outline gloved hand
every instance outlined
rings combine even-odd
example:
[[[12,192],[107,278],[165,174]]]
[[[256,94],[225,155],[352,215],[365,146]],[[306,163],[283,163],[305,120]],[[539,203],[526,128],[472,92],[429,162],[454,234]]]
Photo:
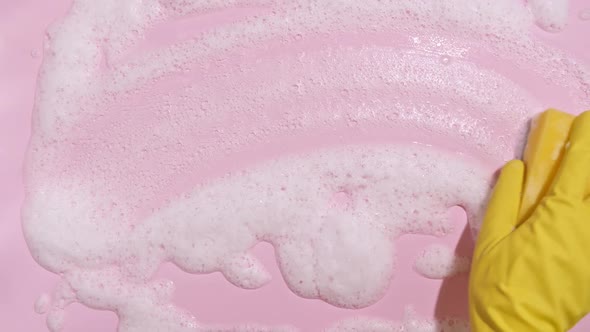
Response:
[[[526,220],[518,220],[525,170],[523,162],[518,160],[509,162],[503,169],[488,206],[488,210],[478,237],[471,270],[469,290],[471,327],[474,332],[491,331],[495,332],[514,331],[518,332],[539,331],[567,331],[590,310],[590,192],[587,188],[590,181],[590,112],[586,112],[575,119],[570,131],[569,140],[557,171],[544,197]]]

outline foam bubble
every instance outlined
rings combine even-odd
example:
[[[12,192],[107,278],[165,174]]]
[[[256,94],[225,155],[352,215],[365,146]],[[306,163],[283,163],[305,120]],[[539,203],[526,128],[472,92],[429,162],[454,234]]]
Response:
[[[569,0],[528,0],[529,6],[535,18],[536,24],[544,30],[550,32],[560,32],[565,26],[568,18]]]
[[[414,269],[423,276],[433,279],[441,279],[453,276],[457,274],[467,272],[469,268],[470,261],[468,258],[455,255],[452,249],[443,245],[436,245],[436,244],[428,247],[421,252],[414,264]]]
[[[36,301],[34,305],[34,309],[36,313],[41,314],[45,314],[49,308],[51,303],[51,299],[50,299],[49,295],[44,293],[45,294],[40,295],[38,299]]]
[[[443,55],[442,57],[441,55],[440,61],[442,64],[447,65],[451,63],[451,58],[449,56],[445,55]]]
[[[65,312],[63,309],[55,308],[48,313],[46,320],[47,328],[52,332],[58,332],[62,330],[64,326],[65,316]]]

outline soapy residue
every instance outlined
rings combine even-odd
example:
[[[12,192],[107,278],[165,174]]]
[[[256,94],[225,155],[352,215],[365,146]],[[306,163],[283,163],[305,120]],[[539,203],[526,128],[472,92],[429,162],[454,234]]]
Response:
[[[441,279],[453,276],[468,271],[470,262],[469,258],[456,255],[451,248],[447,246],[434,244],[424,249],[415,262],[414,268],[417,272],[426,277],[432,279]]]
[[[426,319],[419,317],[411,307],[407,307],[404,313],[404,319],[400,322],[395,322],[386,320],[362,317],[349,319],[339,322],[324,332],[359,332],[363,331],[380,332],[469,332],[469,325],[465,320],[454,318],[438,319]]]
[[[246,289],[262,287],[271,277],[249,249],[262,240],[274,245],[282,275],[291,290],[303,298],[316,298],[344,308],[361,308],[379,301],[395,276],[395,238],[408,233],[443,235],[450,231],[446,210],[456,204],[464,208],[476,233],[495,166],[520,153],[528,119],[547,104],[574,110],[589,107],[590,69],[579,61],[534,39],[529,31],[534,24],[556,33],[566,25],[567,1],[392,1],[245,0],[241,1],[169,0],[154,1],[75,0],[68,15],[49,29],[38,85],[34,123],[27,164],[27,197],[23,211],[23,226],[28,245],[39,264],[61,276],[47,310],[47,326],[54,332],[63,328],[66,306],[75,301],[93,308],[117,312],[120,331],[260,331],[264,326],[217,327],[200,323],[192,314],[172,305],[173,283],[152,278],[161,263],[171,261],[189,273],[221,272],[229,282]],[[192,34],[157,39],[182,17],[202,17],[240,8],[244,13]],[[467,267],[444,250],[430,250],[415,264],[418,269],[431,278],[443,277]],[[491,168],[467,155],[487,161]],[[273,331],[292,327],[267,327]]]
[[[40,295],[34,305],[34,310],[39,314],[45,314],[49,308],[51,299],[50,299],[49,295],[44,293],[45,294]]]
[[[269,275],[261,264],[247,252],[259,241],[267,241],[274,245],[283,276],[292,291],[305,298],[318,298],[339,307],[360,308],[374,303],[382,297],[394,273],[394,238],[409,233],[444,235],[452,228],[446,217],[449,207],[461,205],[473,221],[481,215],[489,185],[487,172],[453,156],[422,146],[373,147],[363,146],[327,150],[266,163],[252,170],[237,172],[201,186],[155,211],[140,224],[130,227],[119,222],[117,209],[90,212],[92,204],[111,206],[107,193],[90,190],[82,184],[84,180],[61,178],[59,183],[50,183],[38,190],[28,207],[28,211],[45,211],[27,215],[25,225],[32,253],[47,269],[64,273],[64,279],[76,293],[77,299],[94,308],[116,311],[124,323],[126,315],[158,311],[158,321],[187,323],[174,326],[174,331],[199,325],[178,311],[164,311],[158,307],[168,303],[172,285],[146,282],[163,261],[171,261],[187,272],[194,273],[222,272],[228,281],[242,288],[259,288],[269,281]],[[122,326],[136,326],[147,322],[142,318]]]
[[[528,3],[537,25],[544,30],[550,32],[558,32],[564,29],[567,22],[568,14],[568,0],[528,0]]]

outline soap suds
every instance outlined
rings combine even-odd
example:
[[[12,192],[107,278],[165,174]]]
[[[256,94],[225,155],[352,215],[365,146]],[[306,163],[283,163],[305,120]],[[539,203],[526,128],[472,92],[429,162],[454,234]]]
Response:
[[[414,264],[414,269],[420,274],[427,278],[434,279],[441,279],[451,277],[458,274],[467,272],[469,269],[470,259],[466,257],[458,256],[454,253],[452,249],[446,246],[434,244],[428,247],[421,252]]]
[[[280,2],[274,4],[274,14],[253,18],[214,30],[195,39],[148,53],[131,62],[119,63],[114,61],[106,72],[100,72],[100,48],[91,41],[102,40],[100,47],[108,53],[120,53],[121,45],[132,45],[142,37],[146,28],[167,18],[187,14],[182,10],[175,14],[176,8],[194,8],[189,11],[202,11],[212,7],[211,3],[183,1],[181,6],[171,5],[168,9],[131,0],[127,5],[113,0],[94,5],[89,1],[77,1],[68,17],[50,32],[53,52],[49,53],[42,75],[44,89],[40,93],[41,108],[54,110],[44,114],[42,124],[49,133],[57,125],[72,118],[81,109],[69,107],[55,107],[58,96],[74,99],[81,90],[86,96],[131,89],[172,72],[179,73],[190,71],[191,67],[207,58],[217,56],[222,52],[245,48],[271,40],[308,36],[316,32],[359,31],[363,32],[390,31],[405,33],[416,31],[434,34],[443,27],[483,45],[492,52],[537,72],[553,84],[563,85],[571,90],[576,100],[583,100],[588,97],[588,68],[570,59],[559,51],[529,40],[524,33],[532,21],[528,10],[516,1],[506,0],[490,1],[472,1],[464,5],[452,2],[417,3],[413,1],[382,2],[376,1],[358,3],[338,2],[296,1],[291,5]],[[567,0],[532,0],[528,3],[537,20],[547,29],[559,29],[567,16]],[[271,6],[273,1],[243,1],[240,5]],[[547,54],[555,54],[554,60],[548,61]],[[117,15],[108,15],[112,10]],[[62,76],[65,71],[69,77]]]
[[[550,32],[558,32],[564,29],[568,18],[569,0],[528,0],[528,3],[537,25],[544,30]]]
[[[62,276],[47,305],[47,326],[54,332],[63,328],[66,306],[75,301],[92,308],[115,311],[119,316],[119,331],[276,331],[283,327],[202,325],[191,313],[172,305],[173,282],[152,279],[161,263],[171,261],[190,274],[221,272],[229,282],[241,288],[256,289],[270,282],[270,274],[249,250],[261,240],[273,244],[283,278],[294,293],[345,308],[363,308],[380,300],[395,275],[395,239],[402,234],[415,233],[442,236],[452,229],[445,217],[449,208],[458,205],[466,210],[471,227],[476,234],[494,171],[467,156],[471,154],[497,165],[520,154],[530,116],[556,100],[568,99],[570,109],[590,108],[590,69],[576,59],[533,38],[529,31],[533,23],[555,33],[566,25],[568,1],[547,0],[447,1],[397,1],[171,0],[159,1],[77,0],[66,17],[49,28],[40,72],[26,170],[27,197],[23,211],[23,230],[32,255],[40,265]],[[249,8],[260,12],[204,29],[198,36],[151,48],[150,30],[190,15],[201,15],[234,8]],[[429,248],[417,262],[417,269],[434,278],[467,268],[446,249]],[[344,136],[345,132],[382,142],[344,145],[341,138],[319,149],[315,141]],[[408,323],[405,331],[435,331],[446,323]],[[228,157],[253,155],[249,162],[228,164]],[[273,143],[281,146],[280,153],[261,153]],[[291,155],[288,137],[300,144],[298,152]],[[441,148],[406,143],[422,139]],[[551,87],[551,93],[529,82],[541,82]],[[366,326],[396,326],[369,320]]]
[[[172,290],[147,281],[163,261],[171,261],[189,273],[206,273],[219,271],[232,283],[243,288],[259,288],[270,280],[265,268],[247,251],[259,241],[267,241],[274,245],[283,276],[292,291],[305,298],[317,298],[339,307],[360,308],[374,303],[382,297],[395,273],[394,239],[406,233],[445,235],[453,228],[446,218],[448,208],[458,205],[465,209],[474,227],[481,216],[489,186],[488,170],[446,153],[414,144],[409,146],[387,147],[356,146],[328,150],[276,160],[247,171],[240,171],[204,185],[155,212],[140,224],[130,228],[115,222],[120,212],[111,206],[108,210],[92,208],[90,204],[105,206],[103,193],[84,190],[84,180],[63,179],[30,196],[28,211],[45,211],[42,215],[28,215],[24,223],[33,256],[48,269],[61,272],[79,301],[91,307],[116,311],[122,319],[120,327],[121,331],[133,331],[142,320],[131,318],[154,311],[150,323],[168,330],[173,327],[190,329],[198,325],[194,319],[171,307],[168,300]],[[334,195],[347,192],[347,204],[333,205]]]
[[[36,313],[41,314],[45,314],[50,306],[51,302],[50,304],[51,299],[50,299],[49,295],[44,293],[45,294],[40,295],[38,299],[36,301],[34,305],[34,309]]]
[[[64,326],[65,316],[65,312],[63,309],[59,308],[52,308],[49,312],[46,318],[46,324],[49,331],[53,332],[57,332],[62,330]]]
[[[361,317],[349,319],[339,322],[332,327],[324,331],[327,332],[364,332],[368,331],[375,332],[466,332],[470,331],[468,322],[462,319],[453,318],[439,319],[427,319],[419,317],[411,307],[407,307],[405,311],[403,321],[397,322],[372,318]]]

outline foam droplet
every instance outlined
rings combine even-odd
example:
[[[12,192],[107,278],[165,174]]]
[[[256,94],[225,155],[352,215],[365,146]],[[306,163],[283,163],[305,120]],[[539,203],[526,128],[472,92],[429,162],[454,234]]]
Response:
[[[449,65],[451,62],[451,58],[449,56],[445,55],[444,55],[440,57],[440,62],[445,65]]]
[[[53,308],[49,313],[46,318],[46,322],[48,329],[52,332],[61,332],[64,326],[65,315],[65,311],[62,309],[57,308]]]
[[[564,29],[567,22],[569,5],[569,0],[529,0],[528,2],[536,22],[539,27],[548,32],[558,32]]]
[[[451,248],[447,247],[447,246],[435,244],[428,247],[424,250],[422,252],[414,263],[414,269],[420,274],[428,278],[435,279],[441,279],[453,276],[467,271],[469,267],[469,259],[462,257],[456,255]]]
[[[49,308],[51,299],[50,299],[49,295],[44,293],[45,294],[40,295],[38,299],[36,301],[34,305],[34,309],[36,313],[41,314],[45,314]]]

